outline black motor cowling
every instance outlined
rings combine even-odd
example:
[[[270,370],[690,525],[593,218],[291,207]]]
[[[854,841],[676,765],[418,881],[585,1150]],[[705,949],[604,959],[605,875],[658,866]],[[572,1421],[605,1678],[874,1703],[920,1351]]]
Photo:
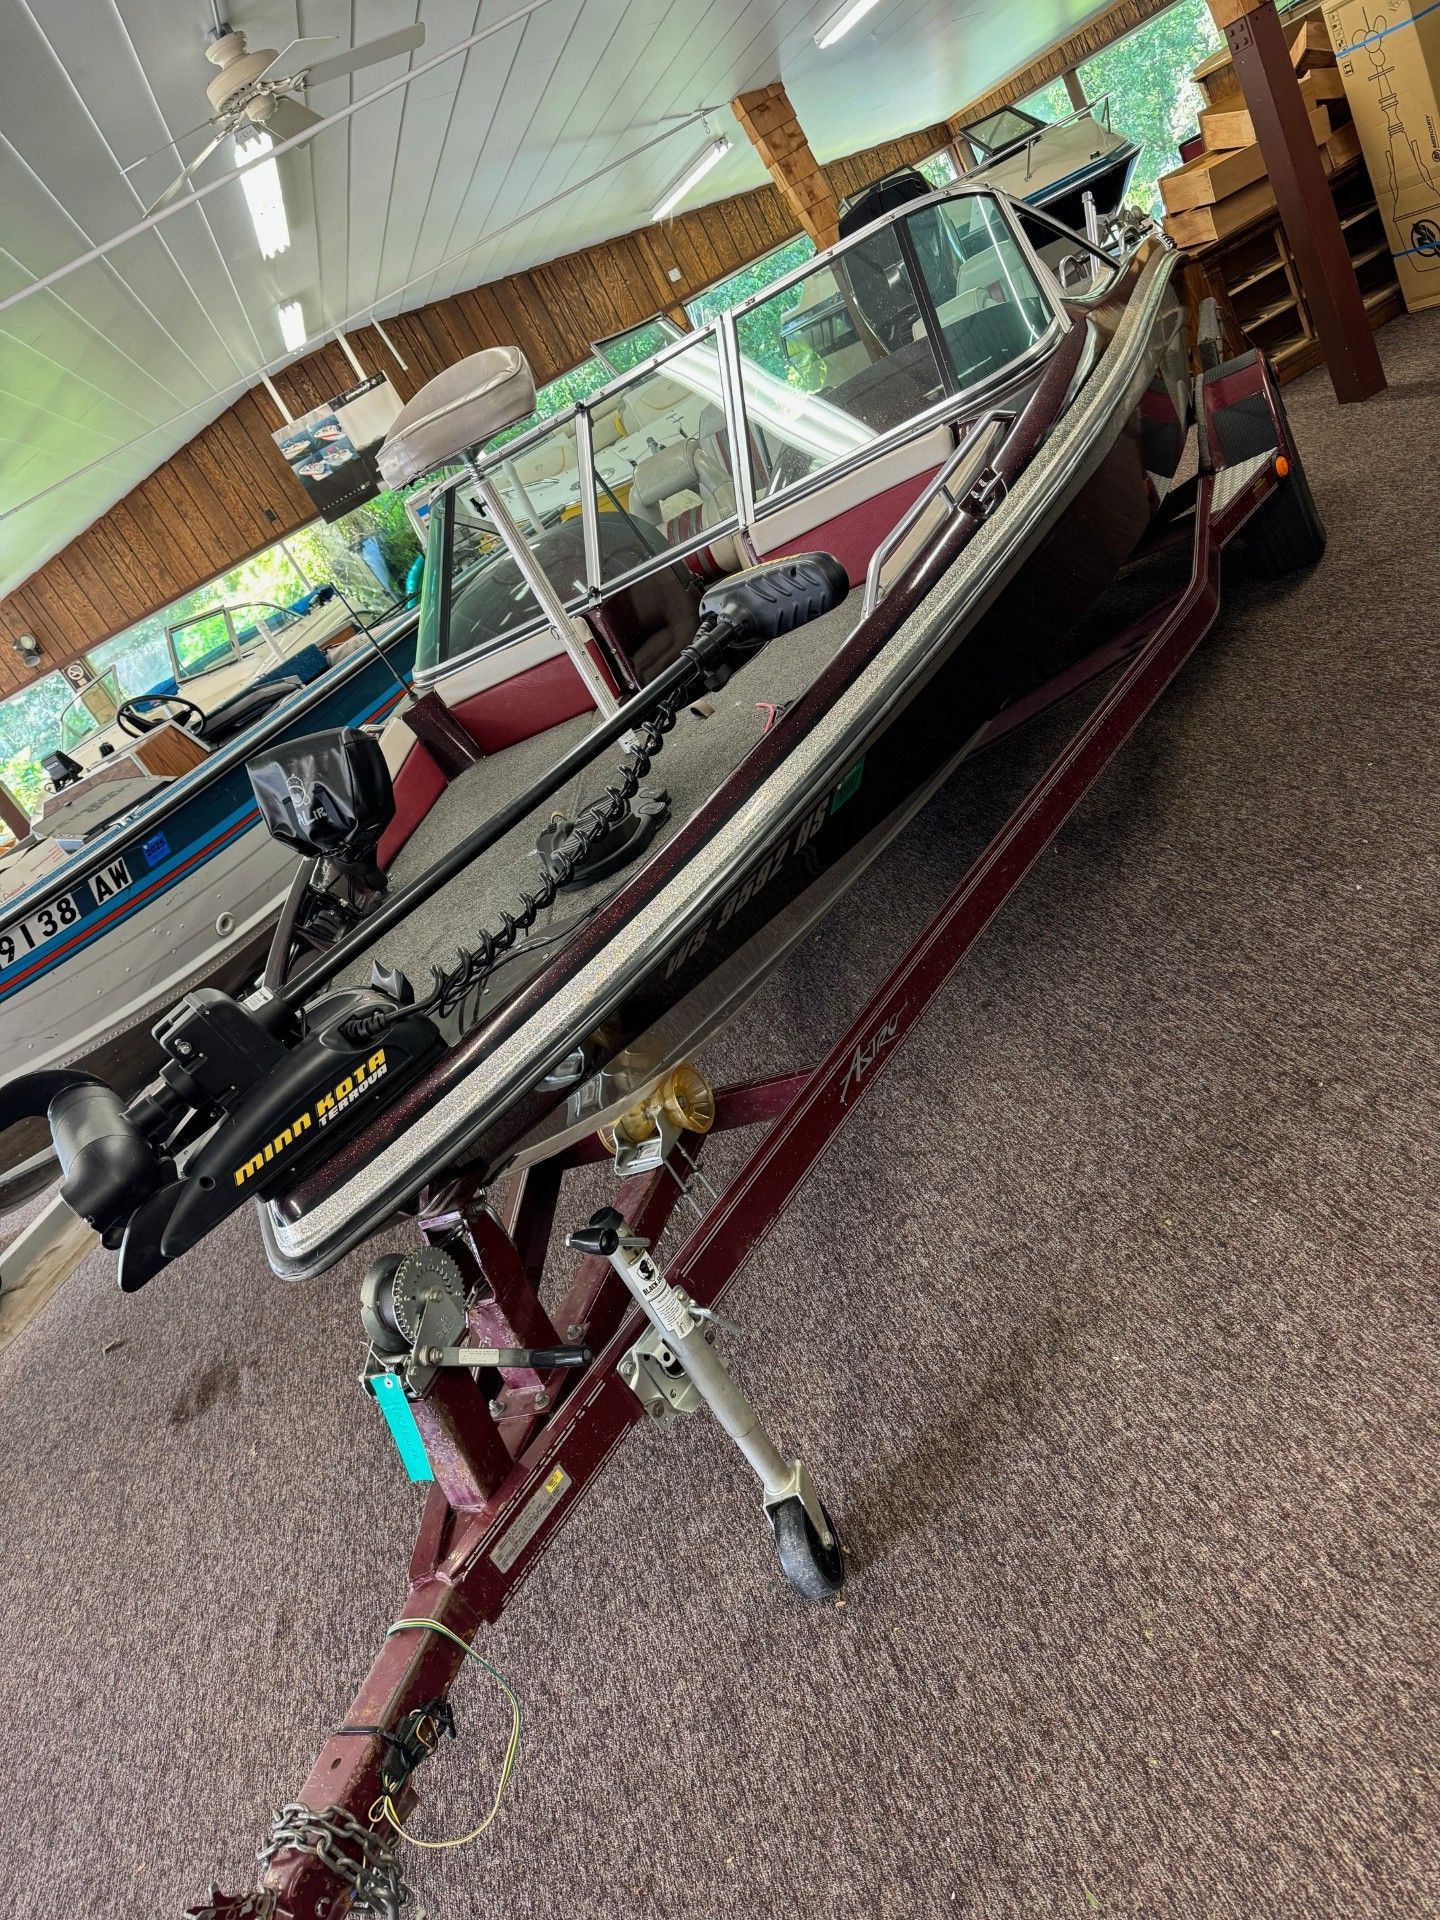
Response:
[[[843,601],[849,592],[849,577],[840,561],[828,553],[814,552],[770,561],[724,578],[707,588],[700,601],[701,624],[723,629],[726,653],[742,659],[776,638],[828,612]]]
[[[308,856],[328,858],[374,887],[383,885],[374,863],[375,848],[395,813],[394,788],[377,738],[352,727],[301,736],[251,759],[247,768],[263,822],[272,837]]]

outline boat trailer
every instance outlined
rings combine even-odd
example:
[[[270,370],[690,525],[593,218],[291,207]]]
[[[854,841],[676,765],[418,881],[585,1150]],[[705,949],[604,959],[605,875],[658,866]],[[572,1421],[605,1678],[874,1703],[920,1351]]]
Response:
[[[1197,377],[1201,470],[1172,499],[1168,537],[1193,542],[1189,582],[1140,621],[987,726],[972,744],[982,748],[1103,674],[1112,676],[1105,693],[826,1056],[813,1068],[710,1090],[682,1071],[653,1103],[648,1168],[621,1181],[622,1200],[567,1236],[580,1259],[554,1311],[542,1307],[540,1288],[567,1170],[624,1156],[625,1140],[587,1138],[523,1169],[498,1214],[474,1174],[422,1194],[418,1216],[424,1247],[379,1259],[367,1274],[361,1310],[371,1345],[366,1377],[414,1478],[430,1480],[401,1609],[352,1705],[262,1850],[259,1888],[190,1907],[191,1920],[339,1920],[343,1914],[397,1917],[407,1901],[396,1830],[416,1804],[416,1772],[454,1722],[445,1699],[484,1624],[496,1621],[628,1432],[707,1407],[759,1477],[783,1572],[803,1597],[821,1600],[839,1591],[845,1568],[835,1527],[806,1470],[771,1440],[717,1347],[718,1308],[739,1269],[765,1238],[839,1128],[855,1113],[960,962],[1209,629],[1218,611],[1221,550],[1283,487],[1305,488],[1272,377],[1255,354]],[[691,1207],[707,1135],[766,1123],[766,1134],[664,1261],[655,1252],[680,1207]]]

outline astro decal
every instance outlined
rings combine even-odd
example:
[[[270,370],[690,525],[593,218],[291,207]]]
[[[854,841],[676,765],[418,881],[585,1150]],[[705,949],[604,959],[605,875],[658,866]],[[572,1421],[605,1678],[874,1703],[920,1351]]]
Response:
[[[899,1032],[901,1015],[904,1011],[904,1004],[856,1048],[840,1090],[840,1105],[847,1105],[852,1091],[857,1091],[865,1077],[875,1065],[882,1050],[894,1042]]]
[[[359,1064],[331,1090],[317,1099],[312,1108],[303,1111],[243,1165],[234,1170],[234,1184],[239,1187],[262,1174],[271,1163],[315,1127],[323,1128],[341,1114],[387,1072],[386,1055],[383,1047]]]
[[[667,979],[704,948],[713,933],[719,930],[777,874],[792,854],[804,848],[824,826],[830,810],[829,798],[808,814],[793,834],[787,835],[736,888],[726,899],[716,915],[697,929],[668,962],[665,973]]]

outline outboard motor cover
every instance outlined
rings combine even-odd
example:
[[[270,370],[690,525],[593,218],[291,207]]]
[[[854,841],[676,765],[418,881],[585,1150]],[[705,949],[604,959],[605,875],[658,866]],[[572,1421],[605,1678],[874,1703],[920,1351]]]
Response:
[[[917,168],[901,168],[865,188],[845,202],[838,221],[838,235],[843,240],[883,216],[912,201],[928,196],[934,189]]]
[[[272,837],[306,855],[329,858],[375,884],[374,852],[395,811],[393,785],[377,738],[351,727],[301,737],[252,758],[247,769],[263,822]]]

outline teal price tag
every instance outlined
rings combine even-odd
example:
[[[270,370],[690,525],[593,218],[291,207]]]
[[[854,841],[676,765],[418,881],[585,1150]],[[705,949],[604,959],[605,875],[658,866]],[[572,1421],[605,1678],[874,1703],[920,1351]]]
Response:
[[[415,1417],[401,1379],[396,1373],[380,1372],[373,1376],[371,1384],[376,1400],[389,1428],[409,1479],[416,1483],[433,1481],[434,1476]]]

